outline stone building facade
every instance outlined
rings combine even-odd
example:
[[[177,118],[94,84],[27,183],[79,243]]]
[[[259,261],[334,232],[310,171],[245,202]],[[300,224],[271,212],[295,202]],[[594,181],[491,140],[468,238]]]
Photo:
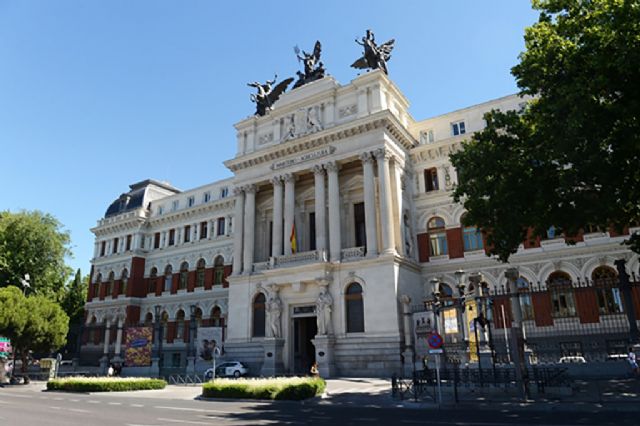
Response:
[[[105,217],[92,230],[96,236],[82,353],[84,363],[119,361],[123,356],[122,338],[128,326],[156,325],[153,366],[129,371],[155,375],[164,367],[198,372],[209,365],[196,362],[192,344],[199,327],[215,326],[223,328],[224,358],[244,361],[254,374],[308,373],[311,363],[317,362],[323,376],[389,375],[412,363],[414,355],[413,333],[406,314],[410,305],[419,304],[434,291],[432,282],[455,284],[455,270],[481,272],[489,287],[504,285],[506,266],[485,255],[483,237],[474,229],[461,226],[464,209],[450,198],[458,177],[449,162],[449,154],[461,148],[461,143],[484,125],[483,114],[493,109],[520,109],[526,100],[512,95],[418,122],[408,113],[409,102],[383,71],[371,71],[342,86],[329,76],[285,93],[267,116],[252,116],[237,123],[237,155],[224,163],[234,177],[183,192],[165,183],[149,180],[137,183],[110,206]],[[555,271],[563,271],[573,279],[588,276],[599,266],[613,266],[614,259],[625,258],[630,271],[638,269],[638,259],[619,244],[625,237],[606,229],[584,234],[575,246],[567,246],[561,237],[522,245],[512,260],[529,282],[543,282]]]

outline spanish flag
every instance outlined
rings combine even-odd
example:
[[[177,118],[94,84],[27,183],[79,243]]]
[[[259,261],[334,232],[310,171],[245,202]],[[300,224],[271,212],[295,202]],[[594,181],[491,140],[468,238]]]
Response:
[[[295,221],[292,226],[292,228],[290,238],[291,247],[292,253],[296,253],[297,251],[296,231],[295,230]]]

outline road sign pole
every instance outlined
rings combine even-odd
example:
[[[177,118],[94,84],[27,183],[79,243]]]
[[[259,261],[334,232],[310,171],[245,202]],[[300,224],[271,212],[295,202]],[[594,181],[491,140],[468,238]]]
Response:
[[[435,354],[436,360],[436,376],[437,380],[438,398],[438,404],[442,404],[441,382],[440,373],[440,354]]]

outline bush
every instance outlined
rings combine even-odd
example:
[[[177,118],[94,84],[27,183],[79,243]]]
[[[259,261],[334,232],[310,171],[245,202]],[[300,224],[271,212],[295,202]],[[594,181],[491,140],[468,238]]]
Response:
[[[47,383],[47,390],[54,390],[74,392],[112,392],[123,391],[163,389],[167,383],[161,379],[139,378],[97,378],[75,377],[64,378],[49,380]]]
[[[325,382],[320,378],[305,378],[294,377],[290,378],[250,379],[230,380],[232,379],[218,379],[203,385],[203,389],[202,396],[216,398],[264,399],[289,400],[301,400],[310,398],[323,393],[325,389]]]

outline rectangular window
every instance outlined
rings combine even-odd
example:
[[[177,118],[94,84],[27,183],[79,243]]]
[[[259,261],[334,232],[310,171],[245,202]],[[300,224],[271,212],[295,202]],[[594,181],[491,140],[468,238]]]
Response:
[[[315,216],[315,212],[310,212],[312,213],[309,213],[309,250],[316,250],[316,237]]]
[[[195,196],[190,196],[187,201],[188,207],[192,207],[195,203]]]
[[[163,206],[159,206],[157,209],[157,215],[159,216],[163,214],[164,213],[164,209]]]
[[[190,242],[191,234],[191,227],[192,226],[188,225],[184,227],[184,241],[185,243]]]
[[[160,238],[161,236],[159,232],[156,232],[154,235],[154,249],[158,249],[160,246]]]
[[[466,133],[465,125],[465,121],[458,121],[460,122],[451,123],[453,136],[461,135]]]
[[[210,192],[205,192],[203,196],[203,202],[206,203],[210,201],[211,197],[211,196]]]
[[[207,237],[207,223],[208,222],[204,221],[200,223],[200,239],[206,239]]]
[[[483,239],[482,234],[477,228],[473,227],[465,227],[463,233],[464,251],[474,251],[483,249]]]
[[[574,301],[573,289],[566,289],[559,287],[551,290],[552,308],[552,316],[556,318],[572,317],[576,316],[575,299]]]
[[[178,210],[179,206],[179,200],[174,200],[172,203],[172,211],[174,211]]]
[[[225,187],[221,189],[220,194],[220,198],[226,198],[228,195],[228,189],[229,188]]]
[[[430,239],[430,256],[439,256],[448,254],[448,249],[446,236],[446,232],[437,232],[435,233],[430,233],[429,237]]]
[[[524,320],[534,320],[534,313],[533,306],[530,294],[520,293],[519,298],[521,308],[522,318]]]
[[[225,218],[222,217],[217,219],[217,236],[221,236],[225,235]]]
[[[354,206],[354,214],[355,236],[355,246],[358,247],[366,246],[366,228],[365,224],[364,203],[355,203]]]
[[[113,242],[112,253],[115,254],[119,251],[118,250],[119,238],[114,238]]]
[[[175,229],[171,229],[170,231],[169,229],[169,241],[168,245],[171,246],[175,244]]]
[[[100,255],[101,256],[105,256],[106,248],[106,243],[107,242],[103,241],[101,242]]]
[[[435,168],[430,168],[425,170],[424,172],[425,186],[426,192],[434,191],[439,189],[437,169]]]
[[[127,235],[126,240],[126,251],[130,251],[131,250],[132,236],[133,235]]]

